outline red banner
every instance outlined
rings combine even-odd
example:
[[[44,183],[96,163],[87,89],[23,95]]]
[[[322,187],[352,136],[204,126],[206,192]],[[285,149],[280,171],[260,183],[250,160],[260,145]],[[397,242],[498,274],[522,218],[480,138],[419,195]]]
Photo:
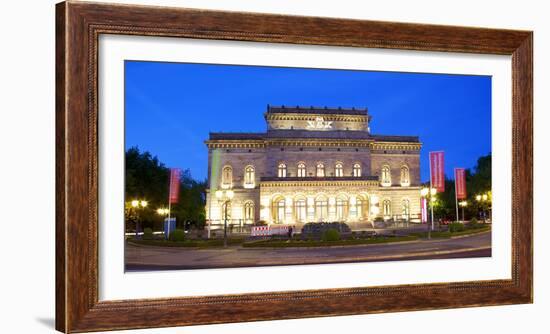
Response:
[[[174,169],[170,169],[170,175],[169,196],[169,203],[177,203],[179,199],[179,194],[180,178],[181,170],[176,168],[172,168]]]
[[[437,189],[438,193],[444,192],[445,188],[444,160],[444,151],[438,151],[429,153],[430,161],[430,169],[431,187]]]
[[[466,188],[465,173],[465,169],[463,168],[456,168],[454,169],[455,177],[455,187],[456,195],[457,199],[466,199],[467,197]]]

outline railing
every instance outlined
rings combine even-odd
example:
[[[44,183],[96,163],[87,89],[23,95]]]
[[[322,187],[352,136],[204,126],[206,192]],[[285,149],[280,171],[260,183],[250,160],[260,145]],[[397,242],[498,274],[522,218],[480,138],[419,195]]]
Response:
[[[252,227],[254,222],[253,220],[235,219],[227,219],[227,233],[250,233]],[[225,224],[224,220],[211,220],[207,222],[205,229],[210,228],[211,231],[223,231]]]

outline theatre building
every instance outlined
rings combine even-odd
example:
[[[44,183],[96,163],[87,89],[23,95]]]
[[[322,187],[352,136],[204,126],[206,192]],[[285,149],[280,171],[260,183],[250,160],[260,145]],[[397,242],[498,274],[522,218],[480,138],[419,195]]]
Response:
[[[370,126],[371,117],[366,109],[268,106],[264,116],[267,128],[265,132],[253,133],[211,133],[205,142],[208,148],[208,185],[206,207],[207,220],[214,226],[223,223],[225,219],[232,225],[247,225],[260,221],[270,224],[290,224],[298,227],[307,222],[345,222],[353,228],[372,221],[376,218],[399,220],[418,220],[420,213],[420,172],[419,157],[421,144],[417,136],[406,136],[372,134]]]

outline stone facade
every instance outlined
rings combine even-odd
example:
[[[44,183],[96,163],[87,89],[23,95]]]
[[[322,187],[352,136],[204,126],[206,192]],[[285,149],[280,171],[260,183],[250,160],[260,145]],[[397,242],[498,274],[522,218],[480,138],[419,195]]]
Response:
[[[226,218],[230,224],[246,225],[261,221],[271,224],[285,224],[300,225],[308,222],[339,221],[354,224],[371,221],[378,217],[389,219],[418,220],[420,213],[420,171],[419,154],[421,146],[418,137],[375,135],[370,133],[370,116],[367,109],[338,109],[303,107],[269,107],[264,115],[267,125],[266,133],[210,133],[209,139],[205,142],[208,147],[208,163],[207,220],[213,225],[222,223]],[[227,201],[227,190],[233,194],[231,200]]]

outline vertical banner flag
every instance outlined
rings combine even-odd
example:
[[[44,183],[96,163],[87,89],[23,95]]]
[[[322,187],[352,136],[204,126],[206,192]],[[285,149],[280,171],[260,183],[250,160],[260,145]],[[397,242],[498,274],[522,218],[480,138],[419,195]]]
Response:
[[[430,169],[431,187],[437,189],[438,193],[444,192],[445,188],[444,162],[444,151],[438,151],[429,153],[430,163]]]
[[[170,175],[169,196],[169,202],[170,204],[175,203],[177,203],[179,199],[179,192],[180,178],[181,170],[177,168],[173,168],[171,169],[170,170]]]
[[[454,169],[455,175],[455,187],[456,195],[457,199],[466,199],[467,197],[466,191],[465,174],[465,169],[463,168],[456,168]]]
[[[421,221],[422,223],[426,223],[428,220],[427,206],[427,202],[426,198],[422,198],[421,201]]]

